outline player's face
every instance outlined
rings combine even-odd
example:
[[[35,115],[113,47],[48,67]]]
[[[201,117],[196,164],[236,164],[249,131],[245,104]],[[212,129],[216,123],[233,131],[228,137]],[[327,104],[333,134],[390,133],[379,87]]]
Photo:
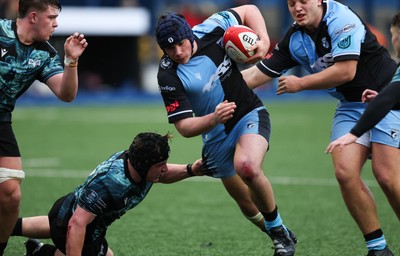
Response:
[[[164,162],[157,163],[152,166],[151,167],[148,172],[146,179],[151,182],[155,183],[159,182],[164,173],[168,171],[167,162],[168,161],[162,161]]]
[[[392,36],[391,38],[392,44],[396,52],[398,58],[399,57],[400,59],[400,28],[399,28],[395,26],[391,26],[390,31]]]
[[[180,64],[186,64],[189,60],[191,58],[192,52],[192,46],[189,39],[184,39],[179,43],[171,46],[164,49],[167,55],[174,61]]]
[[[59,10],[53,6],[49,6],[47,10],[44,12],[35,12],[34,16],[33,17],[34,23],[35,21],[33,28],[35,33],[35,37],[34,40],[37,41],[45,41],[49,40],[55,30],[55,29],[58,25],[57,18],[59,14]]]
[[[287,0],[289,11],[297,24],[311,31],[315,30],[318,27],[321,20],[323,11],[321,7],[322,3],[322,0]]]

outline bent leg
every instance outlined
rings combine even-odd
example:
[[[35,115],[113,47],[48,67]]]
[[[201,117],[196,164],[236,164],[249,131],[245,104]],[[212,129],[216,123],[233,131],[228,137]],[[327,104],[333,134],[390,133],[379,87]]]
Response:
[[[372,148],[372,166],[373,172],[378,183],[385,194],[391,206],[400,221],[400,149],[377,143],[373,143]]]
[[[46,239],[51,238],[50,231],[50,227],[49,220],[47,215],[42,216],[26,217],[22,218],[22,234],[24,237],[37,238],[44,238]]]
[[[257,207],[254,203],[251,198],[250,191],[247,186],[238,175],[236,175],[231,177],[222,179],[223,184],[225,188],[229,194],[236,202],[245,217],[246,217],[258,227],[263,231],[265,231],[264,221],[263,217],[259,215],[260,213]]]
[[[377,214],[377,209],[372,195],[369,189],[363,181],[361,177],[361,170],[366,160],[369,153],[369,148],[366,147],[359,144],[353,144],[346,146],[340,151],[336,149],[332,154],[333,163],[334,165],[336,178],[339,184],[343,199],[346,205],[348,210],[364,235],[368,234],[380,228],[380,226]]]
[[[268,147],[268,143],[262,135],[254,134],[247,134],[240,137],[236,146],[234,161],[235,170],[251,191],[252,198],[255,204],[257,204],[258,209],[262,212],[268,213],[274,211],[276,204],[273,190],[269,181],[263,172],[262,167],[264,157]]]

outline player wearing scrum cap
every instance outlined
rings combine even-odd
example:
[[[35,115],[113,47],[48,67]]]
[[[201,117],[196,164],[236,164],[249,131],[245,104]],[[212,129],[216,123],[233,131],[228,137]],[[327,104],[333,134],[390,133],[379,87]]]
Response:
[[[172,183],[196,175],[201,175],[201,160],[196,160],[194,164],[184,165],[167,163],[170,151],[168,141],[171,137],[170,134],[162,135],[147,132],[138,134],[134,139],[128,150],[121,151],[114,154],[108,159],[100,164],[96,168],[87,178],[85,182],[70,193],[57,200],[47,216],[40,216],[25,218],[19,218],[12,235],[39,238],[52,238],[54,245],[44,244],[35,239],[29,239],[26,243],[26,256],[55,255],[74,255],[97,256],[104,255],[109,256],[113,255],[105,237],[108,227],[128,211],[138,205],[147,195],[154,183]]]
[[[169,122],[173,124],[183,137],[193,137],[201,135],[203,139],[203,163],[209,171],[208,175],[221,180],[225,188],[241,209],[242,213],[262,230],[267,232],[273,241],[275,248],[274,256],[294,256],[296,239],[294,234],[284,226],[276,205],[273,189],[262,169],[264,157],[269,147],[270,129],[270,119],[266,108],[257,95],[250,90],[241,75],[239,68],[227,55],[222,45],[222,39],[226,30],[232,25],[246,25],[255,31],[261,39],[248,50],[256,52],[248,62],[253,63],[266,55],[270,44],[264,20],[258,8],[253,5],[245,5],[216,13],[191,29],[184,17],[173,12],[160,16],[155,28],[156,41],[164,53],[159,64],[158,79],[159,86],[166,108]]]

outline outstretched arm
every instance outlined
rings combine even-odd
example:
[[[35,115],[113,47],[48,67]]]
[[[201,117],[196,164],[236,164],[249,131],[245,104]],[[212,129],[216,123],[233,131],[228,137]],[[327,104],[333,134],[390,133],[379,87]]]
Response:
[[[346,83],[354,79],[358,62],[354,60],[347,60],[338,62],[322,71],[302,77],[292,76],[283,76],[279,78],[278,83],[277,95],[287,93],[294,93],[305,90],[316,90],[332,88]]]
[[[190,165],[174,164],[168,164],[168,171],[162,175],[162,176],[159,182],[167,184],[176,182],[193,176],[199,176],[203,175],[201,171],[202,165],[202,161],[203,160],[199,159],[194,162],[194,163]]]

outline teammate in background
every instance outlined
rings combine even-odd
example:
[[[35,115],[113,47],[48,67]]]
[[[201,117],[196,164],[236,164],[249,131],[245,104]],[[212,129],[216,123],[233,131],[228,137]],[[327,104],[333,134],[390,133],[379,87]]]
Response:
[[[270,44],[264,20],[258,8],[253,5],[245,5],[216,13],[191,29],[184,17],[175,13],[169,13],[160,17],[155,28],[157,43],[165,53],[160,62],[158,74],[158,83],[166,108],[169,122],[174,124],[179,133],[186,138],[202,135],[203,143],[202,159],[209,176],[220,179],[230,195],[236,202],[245,216],[272,238],[275,248],[274,256],[285,256],[294,255],[296,239],[294,234],[285,227],[278,211],[272,187],[262,170],[263,159],[269,147],[270,121],[267,110],[259,98],[246,85],[236,64],[227,56],[221,43],[225,30],[231,26],[241,24],[249,26],[258,34],[260,41],[248,50],[255,50],[255,55],[248,61],[253,63],[266,55]]]
[[[351,129],[349,133],[330,143],[326,150],[327,153],[332,153],[337,146],[340,151],[344,146],[355,142],[358,138],[371,129],[388,114],[391,109],[400,109],[400,68],[399,66],[390,84],[386,87],[378,94],[376,91],[367,89],[367,90],[363,92],[362,99],[363,102],[370,102],[364,113],[353,128]],[[392,37],[392,43],[398,58],[400,58],[400,13],[397,13],[392,20],[390,30]],[[393,201],[393,208],[400,206],[395,203],[400,201],[400,199]],[[396,194],[400,198],[400,187]],[[399,211],[395,211],[399,219],[400,219]]]
[[[201,160],[197,160],[193,165],[167,164],[170,151],[168,140],[172,138],[170,134],[162,135],[146,132],[139,134],[135,137],[128,150],[121,151],[114,154],[107,160],[99,164],[82,185],[78,186],[74,191],[57,200],[47,216],[38,216],[18,219],[12,235],[30,237],[25,244],[26,248],[26,256],[55,255],[75,255],[96,256],[103,255],[112,256],[113,252],[109,248],[105,237],[108,227],[128,211],[138,205],[147,195],[154,183],[172,183],[201,173]],[[44,244],[33,238],[52,238],[54,245]]]
[[[21,194],[20,189],[20,184],[25,175],[22,169],[22,160],[16,139],[12,127],[11,115],[18,97],[22,95],[30,86],[36,80],[46,83],[56,96],[63,101],[70,102],[75,98],[78,87],[78,75],[77,70],[78,60],[88,44],[82,34],[76,33],[66,39],[64,47],[65,52],[64,63],[64,69],[54,48],[47,42],[58,25],[57,20],[61,7],[58,0],[20,0],[18,17],[15,21],[11,20],[0,20],[0,255],[3,255],[9,236],[18,217],[19,207]]]
[[[257,65],[241,72],[250,88],[255,88],[284,73],[295,66],[302,66],[311,73],[300,78],[292,75],[279,78],[277,94],[294,93],[304,90],[326,89],[339,100],[332,126],[331,141],[335,140],[348,132],[357,121],[367,105],[361,101],[362,92],[366,89],[372,89],[379,91],[389,83],[396,70],[396,63],[392,60],[388,51],[378,43],[376,38],[370,31],[364,22],[351,10],[346,6],[335,1],[311,0],[287,0],[288,8],[295,22],[289,29],[284,37],[267,57]],[[400,199],[398,193],[400,186],[400,153],[398,149],[400,138],[396,133],[400,130],[400,111],[391,111],[371,132],[371,138],[367,135],[360,137],[357,144],[350,145],[341,151],[337,150],[331,153],[336,177],[339,183],[344,201],[350,213],[358,225],[364,237],[369,256],[388,256],[393,254],[388,247],[378,219],[377,209],[373,197],[361,176],[361,169],[372,150],[372,164],[373,172],[392,205],[397,215],[400,216]]]

